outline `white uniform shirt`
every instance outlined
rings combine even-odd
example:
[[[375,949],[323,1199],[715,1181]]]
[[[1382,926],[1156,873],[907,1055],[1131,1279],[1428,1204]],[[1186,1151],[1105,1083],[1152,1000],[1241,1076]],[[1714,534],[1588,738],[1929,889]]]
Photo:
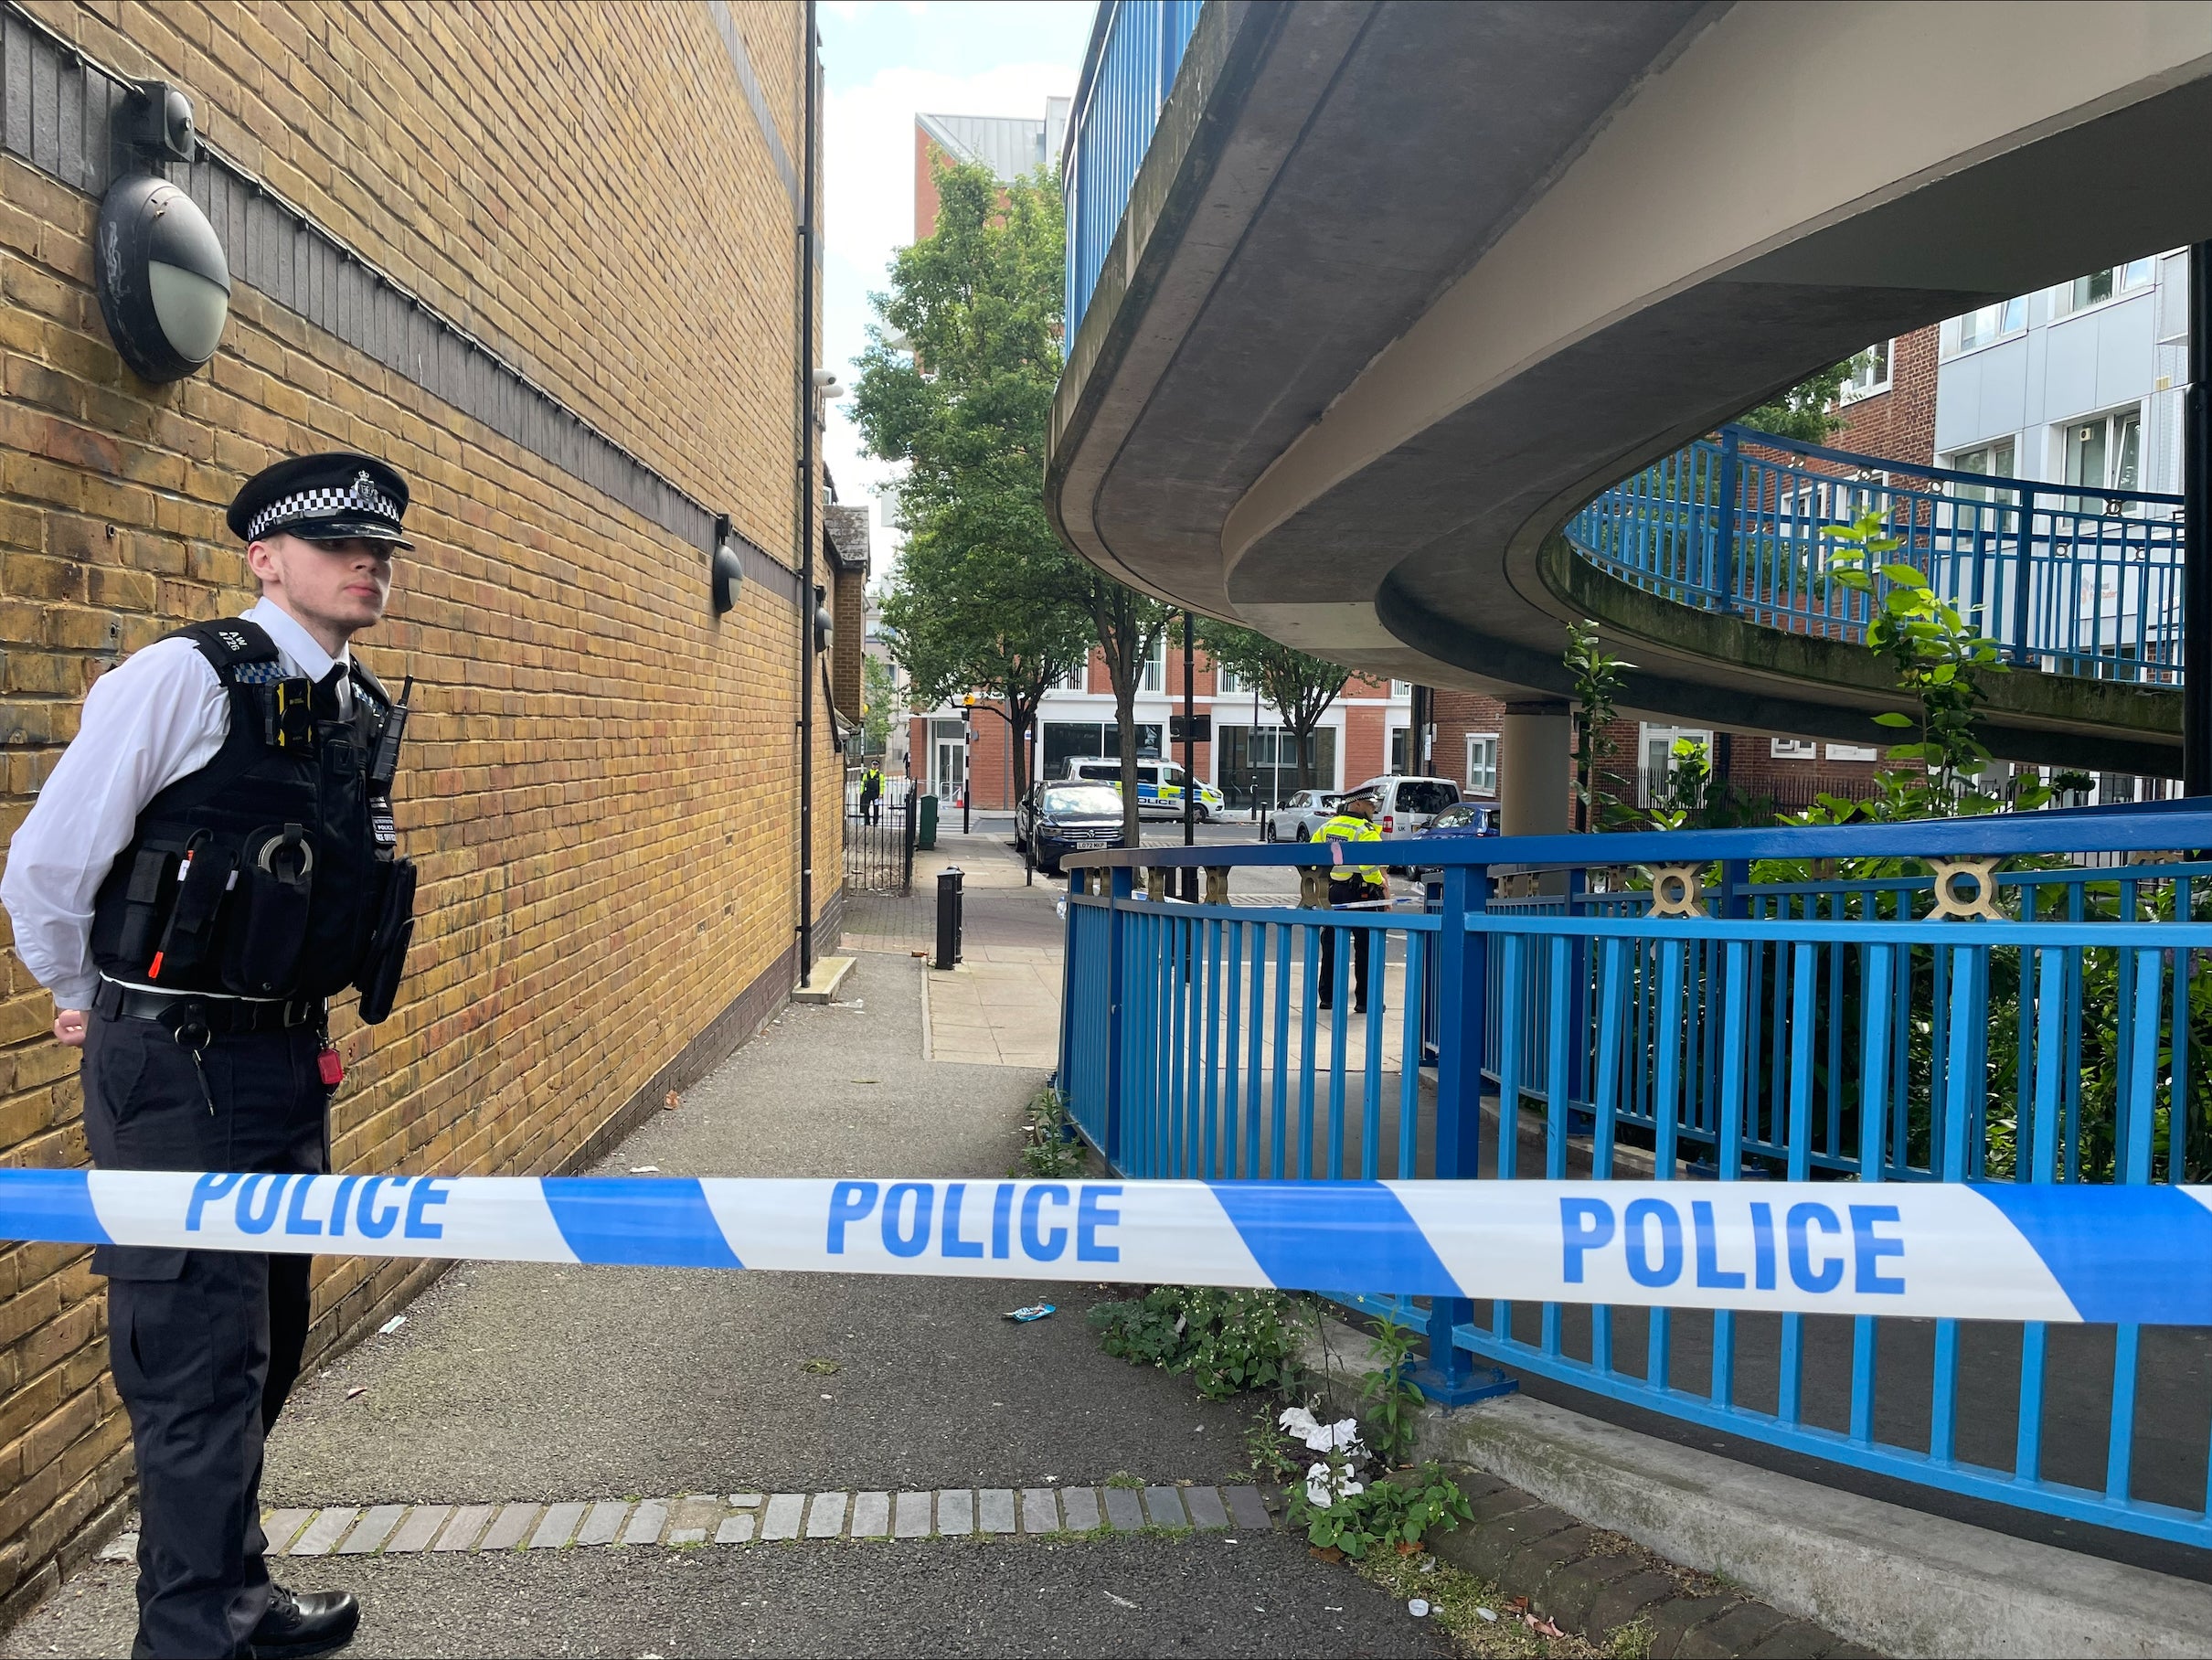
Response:
[[[139,814],[162,790],[210,763],[229,736],[230,700],[215,668],[190,640],[173,637],[146,647],[101,676],[85,697],[78,737],[69,745],[9,845],[0,899],[14,924],[16,954],[62,1009],[88,1009],[100,982],[89,947],[95,896],[117,856],[132,842]],[[266,597],[243,614],[269,633],[287,674],[318,681],[349,655],[332,657],[303,625]],[[340,707],[350,707],[351,683],[340,680]]]

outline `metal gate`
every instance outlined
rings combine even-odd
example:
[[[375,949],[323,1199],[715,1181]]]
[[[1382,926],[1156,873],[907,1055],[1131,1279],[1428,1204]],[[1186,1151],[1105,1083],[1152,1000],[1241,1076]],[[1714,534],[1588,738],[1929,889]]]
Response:
[[[917,795],[912,780],[901,777],[880,777],[874,792],[867,785],[865,767],[847,766],[844,789],[845,844],[845,878],[848,890],[905,896],[910,891],[916,834]]]

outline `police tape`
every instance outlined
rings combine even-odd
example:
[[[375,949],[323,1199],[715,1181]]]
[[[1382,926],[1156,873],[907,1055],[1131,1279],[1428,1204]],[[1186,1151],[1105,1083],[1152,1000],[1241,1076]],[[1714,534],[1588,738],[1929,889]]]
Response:
[[[1280,1183],[1273,1182],[466,1177],[0,1170],[0,1239],[226,1250],[1131,1282],[1788,1312],[2065,1322],[2212,1325],[2212,1188],[2070,1185],[1454,1181]]]

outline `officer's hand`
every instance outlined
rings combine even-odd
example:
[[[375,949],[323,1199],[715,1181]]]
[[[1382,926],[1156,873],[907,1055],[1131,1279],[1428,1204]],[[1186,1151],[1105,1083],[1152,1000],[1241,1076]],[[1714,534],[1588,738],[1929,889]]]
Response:
[[[86,1038],[86,1011],[64,1009],[58,1011],[53,1029],[57,1041],[68,1047],[82,1047]]]

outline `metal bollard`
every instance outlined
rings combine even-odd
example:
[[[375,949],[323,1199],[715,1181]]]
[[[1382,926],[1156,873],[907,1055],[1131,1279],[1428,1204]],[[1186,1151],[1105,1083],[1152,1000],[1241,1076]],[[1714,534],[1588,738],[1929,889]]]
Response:
[[[963,874],[958,867],[951,867],[940,873],[937,879],[936,937],[936,955],[932,966],[941,970],[950,970],[960,961],[962,945]]]

